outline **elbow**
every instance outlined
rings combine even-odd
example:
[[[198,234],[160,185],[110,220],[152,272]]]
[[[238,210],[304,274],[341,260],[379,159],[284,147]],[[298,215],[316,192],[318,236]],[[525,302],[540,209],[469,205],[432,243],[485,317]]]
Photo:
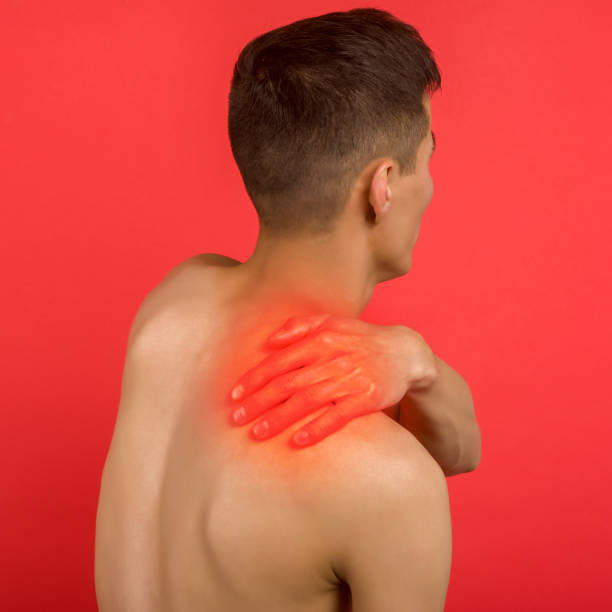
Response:
[[[479,464],[479,460],[477,461],[473,461],[457,464],[451,467],[447,468],[443,470],[446,477],[454,476],[460,474],[475,471]]]
[[[463,468],[460,473],[466,473],[475,471],[479,465],[481,459],[477,459],[466,464]]]
[[[478,466],[480,464],[482,451],[482,440],[481,431],[477,421],[475,419],[474,424],[474,442],[473,446],[474,450],[473,467],[471,471],[475,470]]]
[[[480,428],[476,420],[474,420],[473,428],[470,437],[470,441],[468,447],[470,452],[466,453],[467,457],[465,462],[466,468],[464,471],[468,472],[473,471],[479,466],[481,460],[482,440]]]
[[[478,464],[473,463],[465,464],[460,464],[456,465],[451,468],[446,468],[443,470],[446,477],[454,476],[460,474],[471,472],[477,468]]]
[[[454,465],[444,469],[445,476],[450,476],[475,471],[479,465],[481,460],[481,434],[480,429],[476,421],[474,421],[474,426],[469,436],[466,436],[466,441],[458,458]]]

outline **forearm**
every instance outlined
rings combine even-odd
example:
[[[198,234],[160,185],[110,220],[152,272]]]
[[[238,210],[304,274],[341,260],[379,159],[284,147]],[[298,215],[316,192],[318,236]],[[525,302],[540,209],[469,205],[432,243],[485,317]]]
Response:
[[[475,417],[472,395],[468,385],[461,375],[435,355],[438,372],[435,382],[425,389],[408,391],[400,403],[398,422],[414,434],[439,464],[447,476],[474,470],[480,461],[481,449],[481,439],[480,430]]]

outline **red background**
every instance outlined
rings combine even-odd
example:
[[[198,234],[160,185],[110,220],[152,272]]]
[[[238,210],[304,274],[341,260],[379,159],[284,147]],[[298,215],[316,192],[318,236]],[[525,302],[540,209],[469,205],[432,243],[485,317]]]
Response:
[[[610,391],[604,383],[610,365],[611,261],[611,14],[608,2],[386,2],[378,5],[417,27],[437,56],[444,84],[432,101],[437,150],[431,163],[436,194],[425,216],[409,275],[380,285],[362,318],[384,324],[401,323],[420,331],[436,353],[462,373],[471,386],[483,437],[482,463],[477,471],[448,479],[453,519],[453,562],[446,609],[457,611],[538,611],[603,610],[612,606],[609,566],[611,527]],[[4,2],[0,10],[0,163],[2,296],[2,392],[0,609],[5,610],[94,610],[93,565],[95,515],[100,474],[114,425],[127,335],[131,320],[145,294],[177,263],[200,252],[219,252],[244,260],[254,248],[258,225],[231,154],[226,129],[227,98],[233,64],[241,48],[255,35],[297,19],[370,4],[307,2],[296,8],[285,2],[214,4],[194,1]]]

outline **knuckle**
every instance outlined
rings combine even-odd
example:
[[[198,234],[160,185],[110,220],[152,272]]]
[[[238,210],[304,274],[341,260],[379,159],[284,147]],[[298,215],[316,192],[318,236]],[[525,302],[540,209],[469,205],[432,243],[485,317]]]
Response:
[[[304,390],[303,394],[303,398],[308,402],[312,402],[317,401],[320,397],[321,393],[319,387],[309,387]]]
[[[337,359],[337,363],[340,368],[346,369],[350,368],[352,364],[350,359],[348,357],[342,356]]]
[[[290,329],[296,324],[298,320],[298,316],[292,316],[288,318],[287,318],[285,322],[282,327],[284,328],[282,329]]]
[[[320,331],[319,337],[322,342],[326,344],[331,344],[335,342],[336,338],[336,334],[333,332],[329,330],[325,330],[321,332]]]
[[[308,387],[300,391],[296,394],[298,403],[309,404],[319,401],[321,397],[322,393],[320,388],[315,386],[316,387]]]
[[[375,383],[370,381],[366,385],[365,391],[364,392],[367,397],[372,401],[377,401],[380,396],[380,389]]]
[[[345,379],[349,388],[354,388],[364,392],[368,388],[370,384],[373,384],[372,380],[361,370],[352,370],[348,376]]]

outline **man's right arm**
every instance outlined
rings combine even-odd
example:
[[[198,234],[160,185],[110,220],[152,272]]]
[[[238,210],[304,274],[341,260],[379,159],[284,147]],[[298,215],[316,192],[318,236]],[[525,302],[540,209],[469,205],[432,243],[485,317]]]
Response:
[[[415,440],[406,456],[406,463],[398,472],[381,477],[379,486],[367,496],[368,501],[356,513],[360,526],[349,538],[344,562],[338,572],[351,588],[353,612],[443,612],[450,575],[452,546],[452,534],[448,492],[446,478],[439,465]]]

